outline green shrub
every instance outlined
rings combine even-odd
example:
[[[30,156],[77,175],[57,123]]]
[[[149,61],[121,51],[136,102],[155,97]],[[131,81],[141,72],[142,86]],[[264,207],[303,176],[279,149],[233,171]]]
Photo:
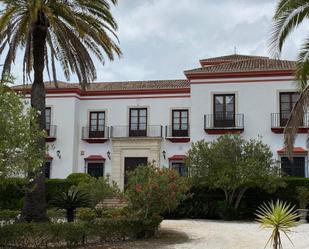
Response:
[[[26,183],[25,179],[15,178],[7,179],[1,179],[0,186],[0,209],[7,209],[16,210],[21,209],[23,205],[24,189]]]
[[[83,221],[93,221],[96,217],[97,219],[97,215],[96,210],[89,208],[79,208],[78,210],[77,208],[76,216],[78,220]]]
[[[0,210],[0,220],[8,220],[15,219],[20,213],[20,211],[16,210]]]
[[[190,190],[191,197],[183,200],[177,208],[173,212],[165,213],[164,217],[178,219],[185,218],[206,219],[255,219],[254,213],[259,206],[270,201],[279,199],[292,204],[298,206],[297,192],[297,188],[302,186],[309,187],[309,178],[296,178],[288,177],[290,178],[283,178],[287,186],[279,188],[275,193],[269,193],[264,190],[257,188],[250,188],[245,194],[237,211],[230,209],[224,209],[224,202],[223,204],[224,197],[220,190],[210,189],[204,184],[195,183]]]
[[[85,245],[90,242],[95,242],[114,241],[125,240],[135,238],[145,238],[153,236],[157,229],[161,221],[162,220],[154,220],[150,221],[146,220],[130,219],[98,219],[92,222],[82,222],[57,224],[49,223],[18,223],[11,225],[6,225],[0,228],[0,247],[11,248],[56,248],[63,247],[65,244],[68,248],[72,248]]]
[[[73,173],[69,175],[66,179],[67,181],[72,182],[70,183],[76,186],[80,183],[82,182],[86,182],[90,181],[93,177],[86,173]]]
[[[54,196],[62,192],[64,192],[68,190],[73,184],[72,182],[65,179],[46,179],[45,184],[46,182],[46,194],[47,202],[49,203]]]
[[[102,177],[98,178],[91,177],[91,178],[86,181],[82,181],[77,185],[76,189],[86,193],[88,193],[91,203],[91,204],[93,208],[99,203],[103,201],[105,200],[103,199],[109,198],[120,195],[120,191],[117,186],[116,184],[110,185],[107,178]]]
[[[18,178],[11,178],[7,179],[2,179],[0,183],[0,209],[20,210],[22,208],[23,204],[24,193],[24,189],[26,182],[24,179]],[[73,184],[69,181],[65,179],[46,179],[46,194],[47,202],[49,202],[55,194],[68,190]]]
[[[159,168],[151,164],[140,166],[129,175],[129,183],[126,192],[128,199],[128,207],[133,216],[147,220],[159,217],[168,210],[171,211],[177,207],[180,201],[186,198],[186,193],[188,189],[188,183],[187,179],[179,176],[176,171],[164,168]]]

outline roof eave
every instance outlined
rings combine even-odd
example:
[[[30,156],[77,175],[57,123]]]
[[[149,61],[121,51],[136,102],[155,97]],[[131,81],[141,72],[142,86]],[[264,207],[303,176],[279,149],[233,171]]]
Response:
[[[215,72],[217,73],[210,72],[212,73],[206,72],[200,72],[184,71],[184,73],[188,80],[200,79],[204,79],[225,78],[239,78],[250,77],[248,78],[255,77],[268,77],[289,76],[294,76],[295,74],[295,70],[293,69],[287,69],[283,70],[268,70],[254,71],[234,72]]]

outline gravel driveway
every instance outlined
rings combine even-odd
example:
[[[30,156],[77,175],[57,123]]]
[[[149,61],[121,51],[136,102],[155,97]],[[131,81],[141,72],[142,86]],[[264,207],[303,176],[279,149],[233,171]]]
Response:
[[[156,238],[149,240],[135,241],[123,243],[119,243],[103,247],[93,247],[96,249],[105,249],[109,248],[126,249],[211,249],[263,249],[270,235],[270,231],[260,229],[257,223],[251,222],[227,222],[204,220],[163,220],[158,236]],[[294,243],[294,247],[286,238],[283,238],[283,243],[284,249],[309,249],[309,224],[303,224],[294,229],[294,232],[289,236]]]

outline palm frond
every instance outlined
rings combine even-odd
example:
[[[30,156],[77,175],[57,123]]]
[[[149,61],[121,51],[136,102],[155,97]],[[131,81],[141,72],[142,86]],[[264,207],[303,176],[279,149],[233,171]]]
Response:
[[[300,126],[304,119],[304,116],[306,111],[309,106],[309,84],[301,93],[299,97],[299,98],[295,104],[291,113],[288,121],[284,130],[284,143],[287,149],[288,154],[289,158],[291,158],[294,144],[297,134],[299,126]]]
[[[285,41],[288,36],[303,20],[309,16],[309,2],[305,0],[281,0],[278,5],[276,12],[273,19],[273,24],[272,33],[270,41],[270,51],[274,56],[278,57],[282,50],[283,45]]]

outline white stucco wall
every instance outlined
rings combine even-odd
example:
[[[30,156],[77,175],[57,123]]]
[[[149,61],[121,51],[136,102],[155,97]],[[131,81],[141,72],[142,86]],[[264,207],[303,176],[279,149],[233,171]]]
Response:
[[[271,113],[279,113],[279,92],[297,90],[296,83],[289,77],[274,77],[270,78],[251,78],[245,79],[195,80],[191,86],[191,94],[130,95],[83,97],[73,94],[47,94],[47,106],[52,107],[52,125],[57,125],[57,139],[54,143],[50,143],[49,154],[53,157],[51,178],[64,178],[72,172],[85,172],[85,163],[84,159],[90,155],[100,155],[106,158],[104,171],[106,175],[112,173],[112,161],[106,156],[109,150],[113,159],[113,145],[111,140],[98,144],[90,144],[81,139],[82,127],[89,125],[89,112],[104,110],[106,114],[106,126],[127,126],[129,122],[129,107],[146,107],[148,111],[148,125],[163,125],[163,138],[160,146],[160,166],[165,167],[169,166],[168,158],[174,155],[184,155],[190,147],[190,143],[173,143],[165,139],[165,125],[171,125],[172,109],[189,109],[191,142],[203,139],[211,140],[216,139],[218,135],[209,135],[204,130],[204,114],[213,114],[213,94],[224,93],[236,93],[236,113],[243,113],[245,125],[242,135],[246,138],[256,138],[260,135],[265,143],[270,146],[275,158],[278,158],[277,151],[283,147],[283,134],[276,134],[271,131]],[[294,146],[306,148],[306,134],[299,134]],[[56,156],[57,150],[61,150],[61,159]],[[163,158],[162,151],[166,151],[166,159]]]

